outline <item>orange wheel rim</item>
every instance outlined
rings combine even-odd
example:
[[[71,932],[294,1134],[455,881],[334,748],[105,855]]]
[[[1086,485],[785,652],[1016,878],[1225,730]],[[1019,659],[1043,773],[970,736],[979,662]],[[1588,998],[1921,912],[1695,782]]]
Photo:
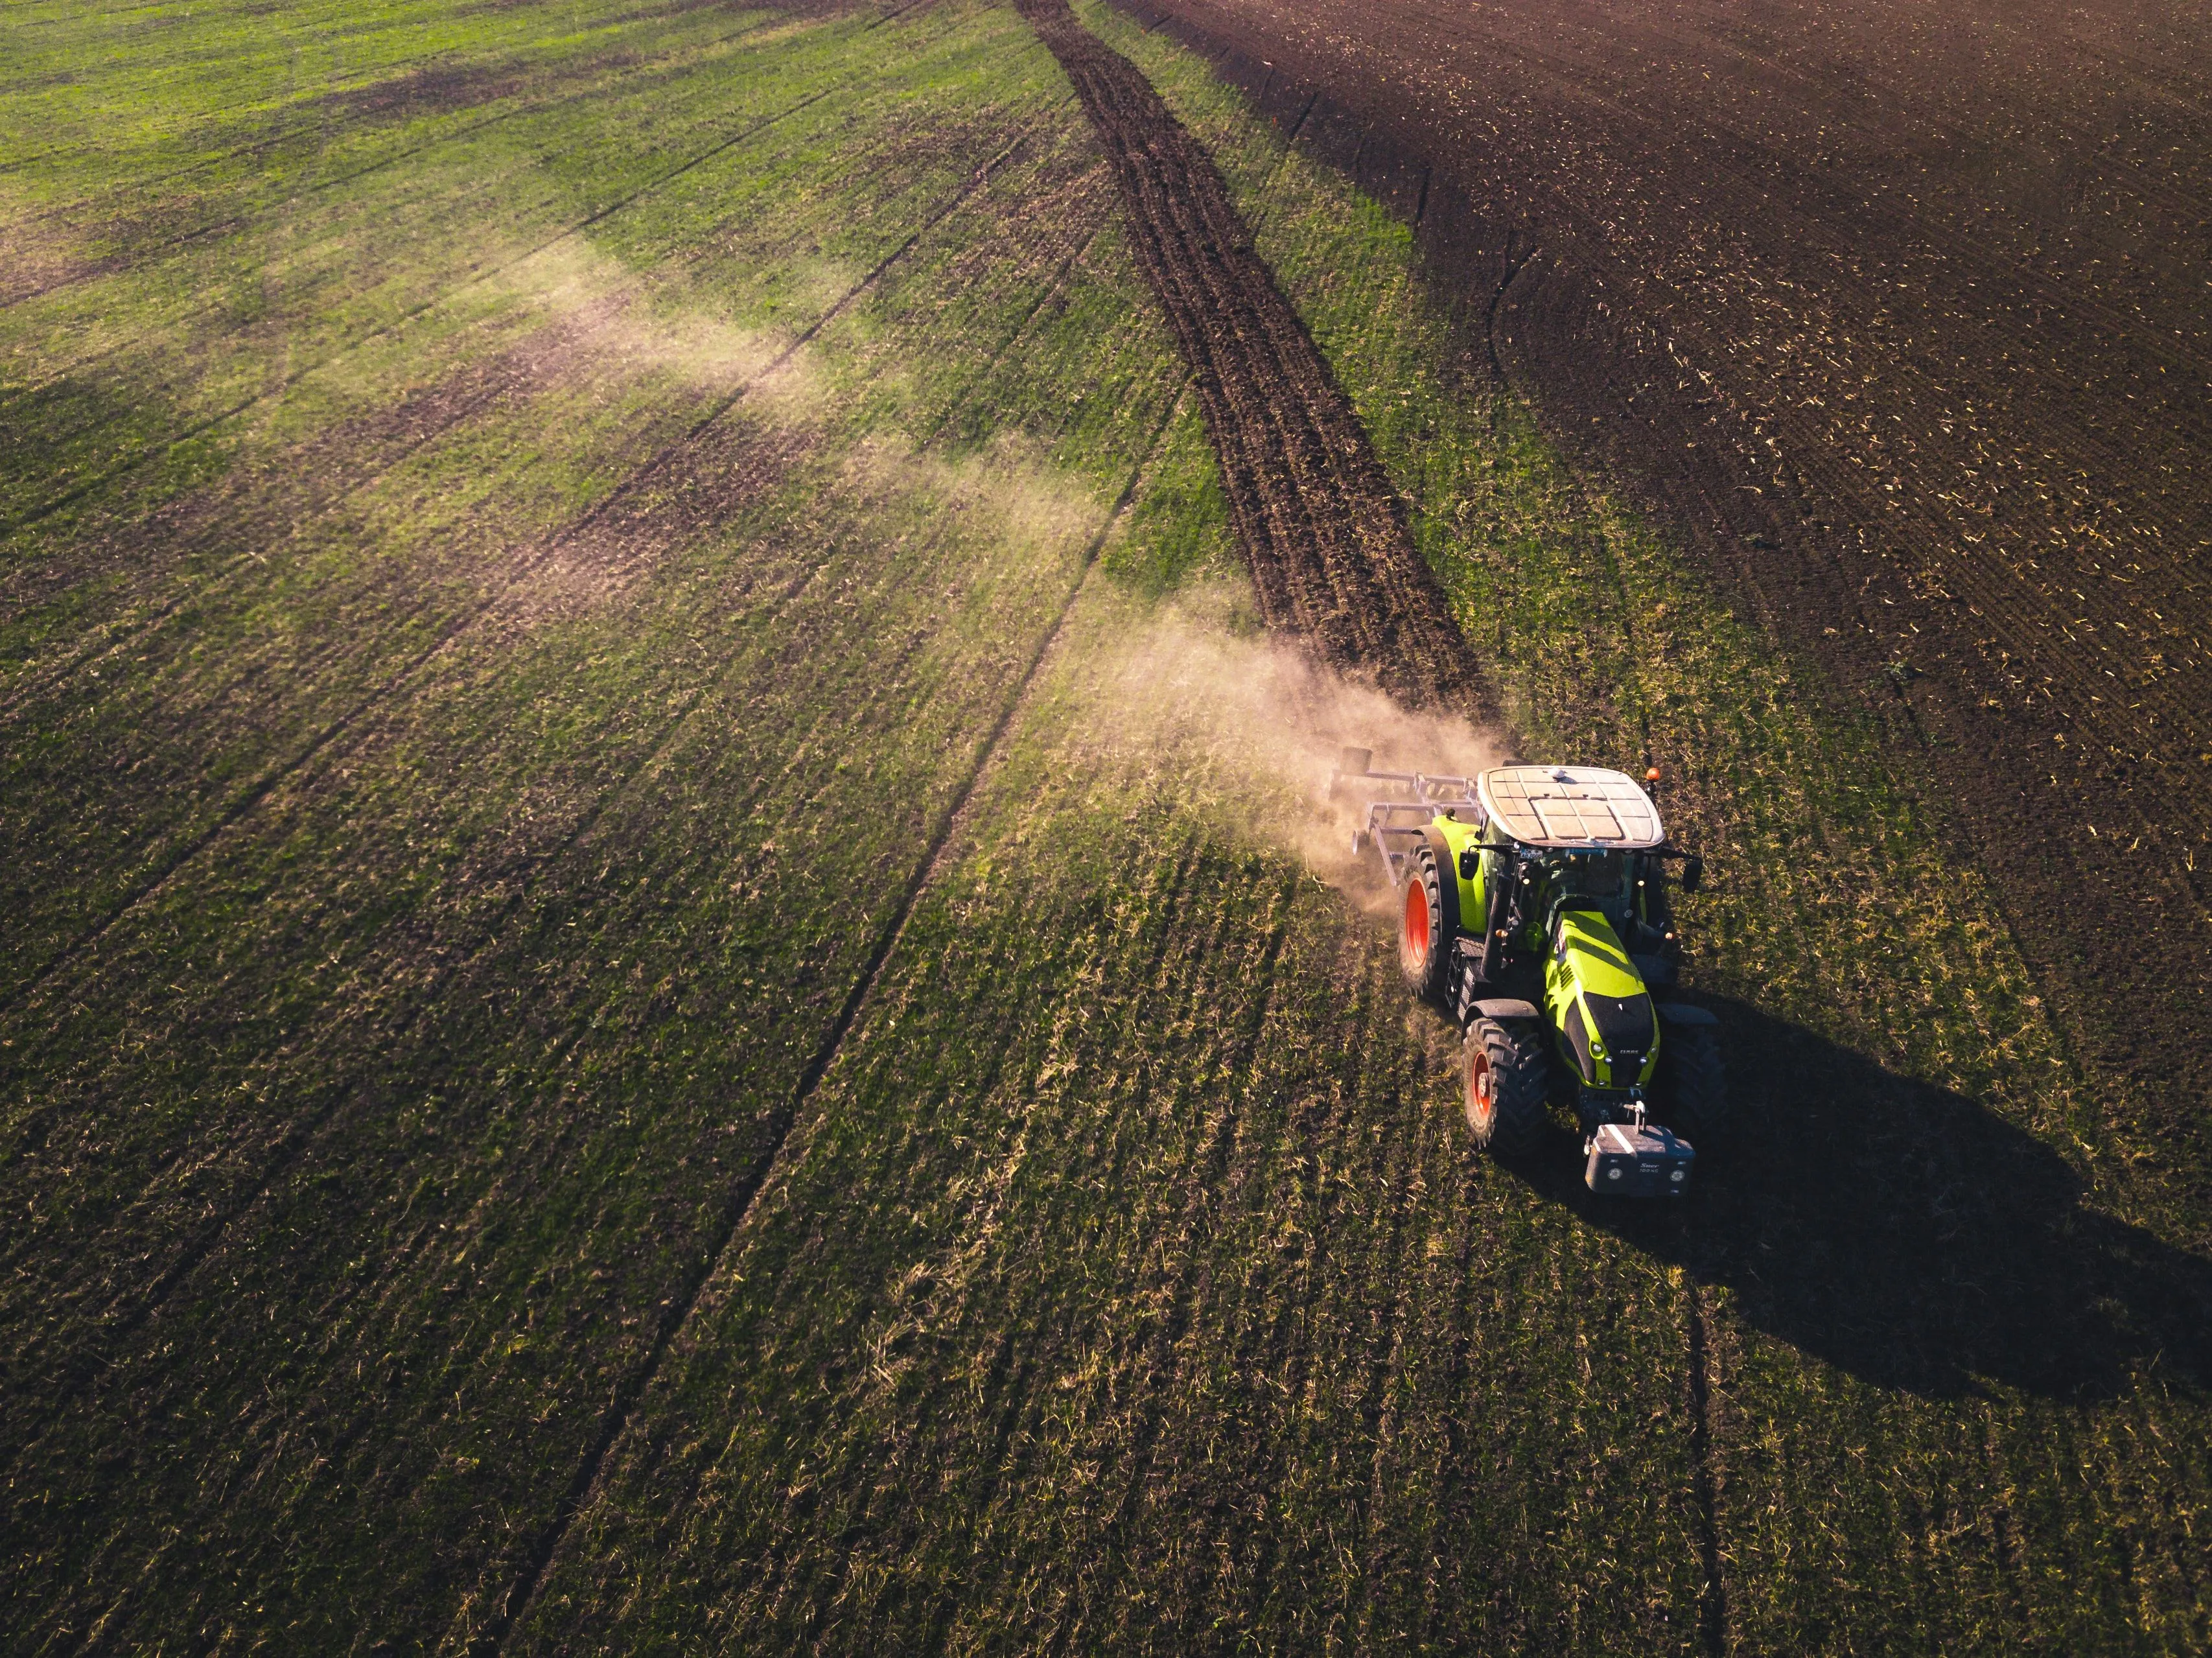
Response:
[[[1494,1108],[1494,1077],[1486,1052],[1475,1055],[1470,1071],[1468,1092],[1469,1114],[1479,1126],[1488,1122]]]
[[[1425,889],[1419,880],[1408,881],[1404,916],[1405,933],[1410,954],[1417,963],[1425,963],[1431,945],[1429,908]]]

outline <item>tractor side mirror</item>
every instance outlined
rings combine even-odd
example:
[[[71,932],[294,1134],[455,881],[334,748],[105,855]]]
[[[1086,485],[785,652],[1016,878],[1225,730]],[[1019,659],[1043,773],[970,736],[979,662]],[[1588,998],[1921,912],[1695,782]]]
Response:
[[[1457,868],[1460,878],[1472,880],[1476,878],[1480,866],[1480,854],[1475,849],[1471,847],[1462,849],[1458,855]]]
[[[1679,884],[1685,892],[1693,893],[1698,890],[1702,884],[1705,868],[1704,859],[1698,856],[1692,856],[1685,862]]]

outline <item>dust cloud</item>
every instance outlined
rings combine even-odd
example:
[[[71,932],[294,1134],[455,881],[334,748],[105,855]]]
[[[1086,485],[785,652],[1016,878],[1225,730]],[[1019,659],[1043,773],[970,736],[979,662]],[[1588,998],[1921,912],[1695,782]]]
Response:
[[[683,306],[679,291],[655,293],[647,271],[635,270],[580,242],[570,242],[544,249],[501,273],[495,286],[505,296],[538,314],[566,349],[565,377],[578,380],[617,376],[635,380],[662,375],[702,391],[726,392],[744,387],[750,407],[787,421],[804,417],[814,403],[805,352],[791,352],[789,339],[779,331],[738,328],[715,316],[708,307]],[[821,309],[851,284],[845,270],[825,264],[799,285],[807,301],[823,290]]]
[[[1468,775],[1511,759],[1501,736],[1456,715],[1408,709],[1376,688],[1341,677],[1287,641],[1236,627],[1232,600],[1201,595],[1195,603],[1169,609],[1104,653],[1085,720],[1104,746],[1151,750],[1157,763],[1189,775],[1200,795],[1249,805],[1236,813],[1241,824],[1297,854],[1315,875],[1368,908],[1388,910],[1389,892],[1371,848],[1355,857],[1351,842],[1373,794],[1353,786],[1331,793],[1329,782],[1346,747],[1370,750],[1372,768]]]

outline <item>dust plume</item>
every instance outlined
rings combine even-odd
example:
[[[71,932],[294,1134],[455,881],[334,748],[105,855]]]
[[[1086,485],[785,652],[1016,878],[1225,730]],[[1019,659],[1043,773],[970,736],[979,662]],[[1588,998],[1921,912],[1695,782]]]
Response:
[[[1346,747],[1370,749],[1374,769],[1470,774],[1510,759],[1501,737],[1459,716],[1408,709],[1375,687],[1344,679],[1288,641],[1235,627],[1231,601],[1202,594],[1194,604],[1169,609],[1104,654],[1085,718],[1094,742],[1108,749],[1149,749],[1158,762],[1190,774],[1198,793],[1235,805],[1239,823],[1298,854],[1315,875],[1368,908],[1386,908],[1388,897],[1372,849],[1354,857],[1351,840],[1364,821],[1368,796],[1353,788],[1331,793],[1328,783]]]
[[[699,390],[726,392],[746,386],[750,405],[787,420],[803,418],[812,405],[805,353],[793,353],[783,332],[739,328],[716,316],[709,306],[684,304],[680,286],[651,280],[657,273],[635,270],[581,242],[567,242],[537,252],[500,276],[495,285],[503,295],[541,316],[566,349],[565,375],[577,380],[617,376],[635,381],[662,375]],[[852,277],[841,267],[825,262],[808,270],[797,288],[802,311],[818,298],[817,313],[851,286]]]

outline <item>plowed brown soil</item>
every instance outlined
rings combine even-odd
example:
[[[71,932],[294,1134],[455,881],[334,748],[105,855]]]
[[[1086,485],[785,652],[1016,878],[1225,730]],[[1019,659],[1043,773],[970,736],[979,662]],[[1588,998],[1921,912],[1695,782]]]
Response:
[[[1815,652],[1923,756],[1996,880],[2014,929],[2097,1054],[2160,1102],[2145,1122],[2200,1183],[2212,1164],[2197,1105],[2212,1080],[2204,1010],[2212,1005],[2212,464],[2211,60],[2184,8],[1971,3],[1932,13],[1890,0],[1441,7],[1411,0],[1141,0],[1139,14],[1201,46],[1285,124],[1412,219],[1475,348],[1576,449],[1664,513],[1777,637]]]
[[[1419,703],[1439,701],[1471,710],[1480,701],[1475,672],[1443,597],[1408,537],[1402,512],[1357,415],[1261,259],[1212,160],[1176,120],[1141,72],[1082,27],[1062,0],[1017,0],[1017,5],[1066,71],[1113,166],[1139,261],[1195,375],[1208,432],[1219,459],[1232,520],[1268,625],[1304,636],[1328,660]]]

